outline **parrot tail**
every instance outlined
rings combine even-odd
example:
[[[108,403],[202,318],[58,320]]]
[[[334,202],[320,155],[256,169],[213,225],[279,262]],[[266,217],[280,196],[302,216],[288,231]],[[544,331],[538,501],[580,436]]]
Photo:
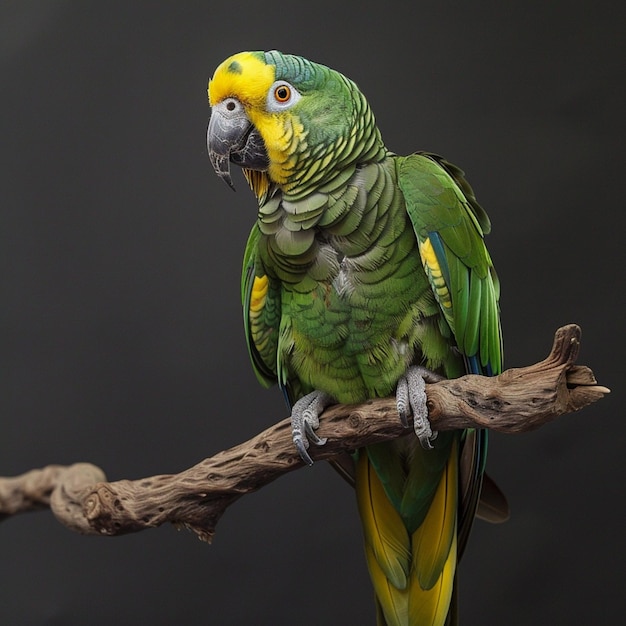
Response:
[[[424,517],[418,527],[412,530],[391,501],[365,450],[360,451],[356,467],[356,488],[358,505],[363,527],[367,563],[376,597],[378,626],[453,626],[457,621],[455,582],[457,554],[458,460],[458,445],[455,441],[437,484],[433,489],[432,500]]]

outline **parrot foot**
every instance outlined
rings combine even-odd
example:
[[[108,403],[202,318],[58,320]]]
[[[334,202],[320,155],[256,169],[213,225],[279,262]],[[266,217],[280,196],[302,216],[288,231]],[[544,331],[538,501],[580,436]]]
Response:
[[[319,391],[314,391],[299,399],[294,405],[292,410],[291,419],[292,433],[293,441],[301,458],[307,465],[311,466],[313,462],[307,450],[311,442],[318,446],[325,445],[327,438],[321,438],[315,433],[315,429],[319,427],[319,417],[326,407],[333,403],[333,399],[326,393]]]
[[[432,442],[436,438],[438,433],[432,431],[428,418],[427,398],[425,391],[425,382],[433,383],[442,380],[441,376],[421,366],[411,366],[404,375],[399,379],[396,392],[396,403],[399,416],[403,425],[408,428],[408,418],[412,413],[415,433],[424,449],[433,449]]]

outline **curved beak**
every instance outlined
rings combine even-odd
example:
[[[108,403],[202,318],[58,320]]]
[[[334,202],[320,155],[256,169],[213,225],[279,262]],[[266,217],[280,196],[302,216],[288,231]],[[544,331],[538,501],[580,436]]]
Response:
[[[259,170],[267,170],[269,163],[266,150],[262,139],[250,121],[241,103],[234,98],[228,98],[213,106],[207,132],[207,146],[209,157],[216,174],[226,182],[233,190],[235,189],[230,172],[230,163],[232,162],[248,169]]]

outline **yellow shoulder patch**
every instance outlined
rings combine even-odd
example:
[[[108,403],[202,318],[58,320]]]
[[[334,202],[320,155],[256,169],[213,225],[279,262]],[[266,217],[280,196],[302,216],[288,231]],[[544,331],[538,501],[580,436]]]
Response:
[[[272,327],[268,326],[266,318],[267,312],[265,309],[270,284],[267,275],[254,277],[250,299],[248,315],[250,339],[252,343],[260,354],[262,359],[267,362],[264,355],[272,334]],[[273,348],[269,346],[270,350]]]
[[[268,276],[264,275],[263,276],[254,278],[250,302],[250,313],[258,313],[263,308],[267,294],[269,285]]]
[[[419,242],[419,250],[421,259],[425,270],[428,276],[437,300],[441,307],[449,310],[452,306],[452,300],[447,286],[438,260],[429,237],[424,240]]]

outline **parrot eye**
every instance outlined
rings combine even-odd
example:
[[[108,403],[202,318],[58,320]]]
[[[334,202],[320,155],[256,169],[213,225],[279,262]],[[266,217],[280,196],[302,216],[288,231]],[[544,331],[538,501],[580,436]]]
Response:
[[[277,101],[281,103],[284,103],[288,101],[291,95],[291,90],[287,85],[283,84],[275,88],[274,92],[274,96]]]
[[[267,107],[269,111],[274,112],[285,110],[295,104],[301,97],[298,91],[292,86],[284,80],[279,80],[274,83],[268,92],[267,101]]]

